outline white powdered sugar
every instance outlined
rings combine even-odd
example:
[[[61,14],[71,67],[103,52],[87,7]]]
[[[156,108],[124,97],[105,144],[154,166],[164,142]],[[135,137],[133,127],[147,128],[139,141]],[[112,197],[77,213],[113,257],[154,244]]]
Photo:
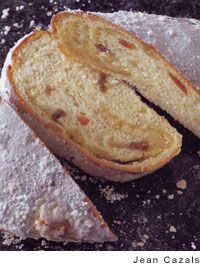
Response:
[[[4,35],[7,35],[11,28],[11,26],[7,26],[7,24],[4,28]]]
[[[35,27],[35,21],[33,20],[31,20],[29,26],[31,29],[34,25]]]
[[[16,11],[20,11],[20,10],[24,9],[24,6],[22,5],[18,6],[16,6]]]
[[[6,19],[8,17],[10,9],[8,8],[6,8],[2,10],[1,20],[2,19]]]
[[[114,187],[108,187],[110,186],[102,187],[101,184],[99,188],[101,195],[103,195],[105,197],[108,202],[113,203],[116,201],[120,201],[127,198],[128,196],[128,194],[123,194],[115,192],[115,191]]]
[[[136,34],[140,38],[144,41],[154,46],[160,52],[184,74],[187,78],[193,82],[196,87],[200,88],[200,78],[199,74],[200,66],[200,48],[199,44],[200,36],[200,21],[194,19],[184,18],[172,18],[167,16],[163,16],[151,14],[136,12],[119,11],[114,13],[95,13],[109,20],[110,20],[114,23],[119,24],[128,30]]]
[[[2,190],[0,194],[0,228],[15,234],[22,238],[30,237],[37,238],[41,236],[48,239],[53,240],[101,241],[111,239],[111,235],[108,227],[102,228],[102,221],[97,219],[91,212],[92,205],[86,199],[86,197],[69,175],[67,175],[57,160],[34,135],[32,131],[21,121],[13,110],[6,104],[0,106],[0,184]],[[199,44],[200,36],[200,22],[196,20],[183,18],[172,18],[165,16],[151,15],[143,13],[137,13],[122,11],[110,14],[105,14],[99,13],[97,14],[115,23],[119,24],[135,34],[147,43],[151,44],[174,64],[190,80],[198,87],[200,87],[200,78],[199,74],[200,64],[200,48]],[[100,189],[101,194],[111,203],[125,199],[127,195],[115,193],[113,188],[105,188]],[[6,73],[7,67],[11,62],[12,50],[8,56],[2,73],[4,81],[4,94],[10,90],[6,78]],[[168,199],[173,199],[175,194],[169,194]],[[31,21],[30,27],[34,27],[34,21]],[[8,33],[10,29],[6,25],[5,30]],[[181,195],[183,191],[177,190],[177,194]],[[155,198],[159,199],[161,195],[156,195]],[[70,233],[65,234],[68,228]],[[168,193],[164,188],[163,193]],[[15,47],[23,40],[21,39]],[[175,232],[172,228],[170,232]],[[144,204],[148,203],[148,199]]]
[[[104,223],[101,217],[97,218],[93,212],[94,208],[85,195],[67,173],[58,161],[48,150],[44,145],[25,124],[8,104],[4,102],[0,107],[0,184],[1,188],[0,199],[0,229],[5,230],[21,238],[36,238],[43,237],[50,240],[63,241],[63,240],[92,241],[102,241],[112,239],[109,229]]]

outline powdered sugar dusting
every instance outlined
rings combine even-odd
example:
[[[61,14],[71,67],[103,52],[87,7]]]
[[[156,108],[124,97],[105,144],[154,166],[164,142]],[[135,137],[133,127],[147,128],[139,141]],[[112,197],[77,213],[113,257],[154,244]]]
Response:
[[[8,17],[10,9],[8,8],[6,8],[2,10],[1,20],[2,19],[6,19]]]
[[[173,246],[173,242],[169,242],[166,236],[167,233],[171,237],[173,234],[177,235],[175,240],[179,243],[179,239],[190,235],[190,240],[180,241],[179,248],[188,249],[188,245],[193,249],[199,248],[199,237],[197,228],[197,236],[193,236],[190,228],[184,228],[183,224],[188,224],[185,221],[186,214],[193,213],[196,220],[194,220],[194,225],[198,224],[197,216],[199,206],[198,195],[198,180],[200,173],[198,172],[199,168],[198,159],[194,158],[194,155],[187,152],[180,158],[187,161],[184,164],[188,167],[182,170],[177,164],[170,164],[165,170],[167,174],[160,172],[161,177],[153,180],[151,187],[152,195],[149,195],[151,202],[149,207],[147,202],[143,202],[148,196],[148,192],[140,192],[141,188],[147,189],[149,178],[145,180],[144,186],[142,186],[142,180],[135,183],[135,187],[128,195],[126,202],[115,202],[107,206],[108,212],[110,208],[114,211],[109,215],[116,218],[113,223],[116,233],[121,234],[121,241],[119,246],[122,250],[127,249],[131,242],[130,250],[137,249],[166,249]],[[90,189],[89,192],[93,192],[98,187],[99,181],[92,178],[81,173],[78,176],[77,169],[74,168],[75,179],[79,180],[81,185],[86,185],[85,190]],[[191,186],[195,183],[195,189],[191,187],[185,191],[178,190],[176,186],[177,177],[179,180],[181,177],[186,178],[190,182]],[[111,250],[117,248],[96,243],[95,248],[98,250],[104,249]],[[62,244],[60,249],[64,249],[63,246],[70,250],[77,247],[66,243]],[[45,247],[51,246],[51,243],[42,239],[41,245]],[[160,21],[166,20],[165,16],[148,15],[151,16],[160,17]],[[103,195],[98,202],[98,206],[101,207],[101,203],[105,198]],[[171,225],[178,231],[175,233],[169,231]],[[174,34],[174,30],[168,29],[169,36]],[[77,249],[90,248],[82,244]],[[92,185],[86,181],[90,179],[97,185]],[[97,191],[98,196],[94,193],[94,200],[99,198],[99,191]],[[149,30],[148,34],[153,36],[155,31]],[[116,187],[111,184],[110,188],[118,189],[117,192],[122,192]],[[196,156],[198,151],[200,146],[196,146],[195,152]],[[128,192],[125,186],[119,186],[124,188],[124,193]],[[169,197],[174,193],[174,197],[171,201]],[[19,244],[19,248],[23,247],[23,242]],[[184,19],[171,19],[174,20],[186,20]],[[131,223],[132,217],[135,224]],[[187,195],[190,197],[187,203]],[[132,187],[130,183],[127,188]],[[175,207],[177,210],[173,215]],[[193,21],[187,18],[186,21]],[[164,231],[166,230],[166,234],[163,236]],[[101,188],[106,188],[103,184]],[[146,234],[150,238],[146,239]],[[40,245],[35,249],[40,249]],[[188,161],[192,163],[187,165]],[[196,26],[196,20],[195,22],[194,29]],[[127,16],[127,24],[129,19]],[[182,172],[186,172],[180,176]],[[126,220],[122,221],[124,217]],[[183,211],[181,210],[183,205]],[[195,218],[191,218],[190,221]],[[185,170],[188,168],[187,172]],[[142,238],[144,237],[146,241]]]
[[[97,219],[92,212],[94,208],[87,200],[85,195],[74,182],[72,178],[67,174],[58,161],[34,135],[32,131],[23,123],[12,109],[5,102],[0,108],[0,145],[1,149],[0,160],[0,183],[1,187],[0,202],[0,228],[16,235],[21,238],[36,238],[43,237],[52,240],[60,241],[67,240],[90,241],[101,241],[113,239],[107,226],[102,226],[104,222],[101,218]]]
[[[128,194],[122,194],[115,192],[115,191],[114,187],[111,187],[107,186],[103,188],[100,184],[100,187],[99,187],[101,195],[103,195],[106,199],[108,201],[111,203],[115,202],[116,201],[120,201],[128,197]]]
[[[184,75],[190,80],[200,89],[200,78],[199,74],[200,64],[200,48],[199,44],[200,36],[200,21],[194,19],[182,18],[175,18],[150,14],[135,12],[120,11],[118,12],[105,14],[103,13],[96,13],[99,15],[111,21],[124,27],[128,30],[134,33],[140,38],[146,42],[156,47],[161,53],[167,57],[170,62],[174,64],[177,68],[181,70]]]

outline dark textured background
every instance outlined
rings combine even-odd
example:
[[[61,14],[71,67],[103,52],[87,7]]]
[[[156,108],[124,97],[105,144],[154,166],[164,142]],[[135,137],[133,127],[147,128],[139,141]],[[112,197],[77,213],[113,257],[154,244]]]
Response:
[[[119,238],[119,241],[115,243],[95,244],[79,244],[67,243],[69,244],[47,242],[43,240],[35,241],[30,239],[10,246],[3,245],[3,239],[0,240],[0,249],[3,250],[73,250],[196,250],[200,250],[200,158],[197,153],[200,148],[200,144],[199,140],[186,130],[176,123],[168,116],[166,115],[169,120],[184,136],[182,153],[167,165],[155,173],[137,181],[123,184],[99,182],[88,176],[78,180],[78,184],[82,187],[101,212],[107,222]],[[56,1],[26,0],[6,1],[0,0],[0,68],[1,68],[9,48],[13,46],[14,42],[25,34],[30,32],[35,26],[39,25],[44,27],[48,26],[52,14],[67,8],[75,9],[79,8],[83,10],[93,11],[110,12],[122,10],[144,11],[149,13],[164,14],[172,16],[185,17],[200,18],[200,0],[187,1],[175,0],[168,1],[158,0],[148,0],[116,1],[102,0],[94,1],[90,0],[84,1]],[[120,201],[111,202],[102,195],[100,189],[106,187],[113,188],[115,193],[126,194],[128,197]],[[187,180],[187,188],[181,196],[177,192],[176,182],[181,179]],[[71,174],[76,178],[85,175],[75,168],[71,168]],[[9,12],[8,16],[2,17],[2,12],[5,8],[9,8]],[[176,227],[176,232],[170,232],[170,226]],[[157,109],[158,113],[166,114]]]

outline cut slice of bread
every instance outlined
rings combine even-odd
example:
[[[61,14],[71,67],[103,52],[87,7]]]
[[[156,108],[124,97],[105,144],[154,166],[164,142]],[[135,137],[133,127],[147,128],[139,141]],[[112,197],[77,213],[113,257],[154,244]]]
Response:
[[[152,172],[164,165],[180,152],[181,142],[181,137],[173,127],[162,117],[143,103],[130,86],[100,71],[96,71],[88,66],[76,63],[67,58],[62,52],[66,49],[58,44],[58,39],[54,35],[46,31],[40,31],[29,36],[12,51],[12,64],[8,67],[8,71],[5,76],[10,81],[4,83],[11,104],[18,109],[25,121],[34,129],[37,134],[56,155],[67,158],[89,174],[121,182],[140,177]]]
[[[116,24],[118,24],[135,34],[145,42],[153,46],[171,62],[176,68],[180,70],[183,75],[194,84],[200,92],[200,59],[199,61],[200,49],[199,43],[200,37],[200,20],[188,18],[176,18],[167,16],[127,11],[119,11],[112,13],[97,13],[102,17]]]
[[[1,189],[0,196],[0,230],[4,232],[8,232],[23,239],[28,238],[38,238],[42,237],[51,240],[57,241],[94,242],[115,241],[116,238],[102,218],[100,214],[95,207],[77,185],[55,157],[48,150],[45,146],[19,117],[13,109],[6,103],[0,104],[0,185]]]
[[[132,33],[98,16],[89,13],[77,12],[62,12],[53,17],[52,22],[52,30],[59,40],[65,54],[73,60],[82,63],[87,64],[105,73],[124,80],[133,86],[146,98],[166,111],[187,128],[191,130],[196,135],[200,138],[200,94],[191,81],[187,80],[175,67],[150,45],[145,43]],[[185,46],[184,36],[179,37],[171,44],[179,46],[179,48],[171,47],[171,52],[167,54],[173,55],[173,50],[181,49],[179,40],[182,38],[182,46]],[[165,47],[164,39],[158,35],[157,40],[158,47]],[[127,16],[127,19],[121,19],[123,25],[131,24],[131,20],[132,16]],[[112,21],[120,21],[119,16],[114,19],[115,16],[104,15],[108,18],[111,17]],[[187,64],[187,58],[186,61],[182,69],[188,69]],[[139,28],[143,20],[141,20],[137,28],[140,33]],[[191,70],[192,78],[195,71]],[[187,45],[188,52],[191,48]],[[145,23],[148,24],[148,17]],[[159,20],[155,24],[160,24]],[[146,36],[150,33],[146,31]],[[153,31],[157,28],[152,27]],[[190,54],[191,59],[194,56]],[[133,25],[135,17],[133,17]],[[170,43],[170,36],[169,39],[168,43]],[[128,27],[130,31],[131,26]]]

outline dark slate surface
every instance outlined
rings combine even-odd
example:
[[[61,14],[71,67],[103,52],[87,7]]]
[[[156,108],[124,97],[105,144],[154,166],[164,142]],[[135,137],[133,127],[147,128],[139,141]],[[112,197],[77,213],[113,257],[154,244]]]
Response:
[[[145,177],[136,181],[122,184],[104,182],[100,182],[93,178],[86,176],[76,168],[70,168],[73,177],[80,179],[76,181],[85,191],[101,212],[107,222],[119,238],[119,241],[115,243],[95,244],[78,244],[68,243],[68,244],[48,242],[42,239],[38,241],[32,240],[27,240],[17,244],[8,246],[3,245],[3,239],[0,240],[0,250],[7,250],[115,250],[200,250],[200,159],[197,153],[200,148],[200,142],[188,131],[184,129],[167,116],[169,120],[184,136],[182,153],[167,165],[163,168],[151,175]],[[112,12],[120,9],[124,10],[145,11],[151,13],[172,15],[171,16],[200,18],[200,0],[195,0],[186,1],[176,0],[172,1],[154,0],[111,1],[107,0],[89,1],[56,1],[38,0],[34,1],[28,0],[24,1],[20,0],[11,1],[0,0],[0,68],[1,68],[9,48],[13,46],[14,42],[25,34],[30,32],[37,25],[48,26],[51,15],[66,8],[76,9],[78,8],[91,11]],[[118,201],[112,202],[106,199],[101,190],[106,188],[125,198]],[[177,192],[176,182],[181,179],[187,180],[187,188],[180,196]],[[5,8],[9,8],[8,15],[6,13]],[[157,109],[158,113],[166,114]],[[170,228],[175,231],[177,232],[170,232]]]

